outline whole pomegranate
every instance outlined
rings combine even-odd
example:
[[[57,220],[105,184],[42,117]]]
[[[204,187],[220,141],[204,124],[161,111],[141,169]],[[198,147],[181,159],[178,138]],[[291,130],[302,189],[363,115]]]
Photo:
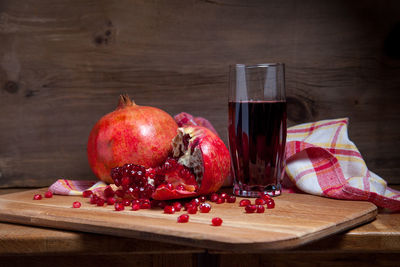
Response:
[[[207,128],[199,126],[187,126],[178,128],[177,134],[172,140],[172,157],[168,158],[162,165],[154,168],[148,168],[135,164],[128,164],[112,169],[111,175],[115,184],[119,188],[118,192],[120,197],[140,199],[152,198],[158,200],[176,199],[208,194],[217,191],[222,185],[229,174],[230,168],[230,158],[228,150],[222,140],[215,134]]]
[[[112,168],[129,163],[141,165],[147,168],[154,167],[162,164],[167,158],[172,149],[171,140],[176,135],[178,126],[173,118],[165,112],[155,107],[143,106],[136,105],[127,95],[121,95],[118,106],[116,110],[103,116],[94,126],[90,133],[87,148],[88,161],[95,175],[101,180],[108,183],[113,183],[110,174]]]

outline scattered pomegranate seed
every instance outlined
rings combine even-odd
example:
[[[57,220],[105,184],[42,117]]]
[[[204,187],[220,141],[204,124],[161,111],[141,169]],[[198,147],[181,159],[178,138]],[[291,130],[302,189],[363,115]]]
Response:
[[[113,197],[115,193],[111,187],[112,186],[107,186],[104,190],[104,195],[106,198]]]
[[[217,193],[213,193],[212,195],[211,193],[210,200],[212,202],[216,202],[218,200],[219,196]]]
[[[200,196],[199,198],[200,202],[204,203],[207,199],[206,196]]]
[[[257,209],[256,212],[259,213],[264,213],[265,209],[266,208],[262,205],[257,205]]]
[[[135,211],[139,210],[140,208],[140,204],[136,203],[133,203],[132,206],[132,210]]]
[[[125,192],[121,189],[119,189],[115,191],[115,193],[117,196],[122,198],[125,194]]]
[[[221,193],[220,196],[220,198],[227,199],[228,195],[227,193]]]
[[[187,211],[189,214],[196,214],[198,210],[197,206],[192,206],[188,208]]]
[[[191,203],[196,206],[199,206],[201,202],[200,201],[198,198],[195,198],[191,200]]]
[[[116,211],[120,211],[124,210],[124,206],[125,207],[122,203],[115,203],[115,205],[114,206]]]
[[[173,206],[167,205],[166,207],[165,205],[164,212],[164,213],[169,214],[174,214],[175,212],[175,208]]]
[[[184,209],[186,212],[189,208],[193,207],[193,204],[190,202],[186,203],[184,205]]]
[[[175,202],[171,205],[175,208],[175,211],[179,212],[182,208],[183,207],[181,203],[179,202]]]
[[[261,198],[257,198],[255,201],[255,204],[258,205],[262,205],[266,204],[266,201],[265,200]]]
[[[42,195],[40,194],[35,194],[33,197],[34,200],[41,200],[42,199]]]
[[[260,192],[260,197],[266,201],[270,199],[272,199],[270,195],[267,194],[269,193],[262,192],[261,194]]]
[[[93,193],[91,190],[85,190],[82,194],[83,197],[86,198],[90,197]]]
[[[81,207],[81,203],[79,201],[75,201],[74,203],[73,201],[72,207],[75,208],[80,208]]]
[[[132,204],[139,204],[139,206],[141,202],[139,201],[141,200],[135,199],[133,201],[132,199]]]
[[[213,219],[212,217],[212,225],[215,226],[219,226],[221,225],[223,221],[222,219],[218,217],[214,217]]]
[[[234,196],[230,195],[229,197],[228,195],[227,202],[230,203],[235,203],[236,201],[236,196]]]
[[[181,215],[177,218],[177,222],[180,223],[187,223],[189,220],[189,215],[187,214],[183,214]]]
[[[216,202],[218,204],[226,203],[225,202],[225,198],[221,197],[219,197]]]
[[[240,207],[247,206],[251,204],[251,201],[248,199],[242,199],[239,203],[239,205]]]
[[[131,200],[127,199],[123,199],[122,202],[123,205],[126,206],[130,206],[132,204]]]
[[[140,199],[140,208],[143,209],[149,209],[151,208],[151,204],[149,199]]]
[[[116,201],[115,198],[111,197],[108,197],[107,200],[107,204],[110,205],[114,205]]]
[[[52,198],[53,197],[53,193],[50,191],[48,191],[44,194],[45,198]]]
[[[246,213],[254,213],[256,211],[257,207],[256,205],[248,205],[245,207]]]
[[[100,198],[96,195],[92,194],[90,197],[90,204],[96,204],[98,199]]]
[[[104,206],[105,202],[106,201],[102,198],[98,198],[97,203],[96,202],[97,206]]]
[[[161,201],[158,203],[158,207],[162,208],[162,209],[166,208],[164,207],[167,206],[168,203],[165,201]]]
[[[271,198],[272,199],[268,200],[266,204],[268,209],[273,209],[275,206],[275,201]]]
[[[202,203],[201,205],[200,203],[199,209],[201,213],[208,213],[211,209],[211,205],[208,203]]]

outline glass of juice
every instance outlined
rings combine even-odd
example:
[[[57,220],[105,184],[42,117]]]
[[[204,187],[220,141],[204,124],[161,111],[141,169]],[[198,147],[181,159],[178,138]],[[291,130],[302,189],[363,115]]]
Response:
[[[233,193],[238,196],[257,197],[263,192],[273,196],[281,195],[281,188],[280,181],[282,177],[286,138],[286,108],[284,63],[266,63],[253,65],[238,64],[230,66],[229,81],[229,147],[232,161],[232,173],[234,180]]]

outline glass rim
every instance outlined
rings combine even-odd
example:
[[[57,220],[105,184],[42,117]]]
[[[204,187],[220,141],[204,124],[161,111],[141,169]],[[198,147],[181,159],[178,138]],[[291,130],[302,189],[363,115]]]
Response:
[[[283,66],[286,64],[282,62],[277,62],[275,63],[266,63],[252,64],[246,65],[248,64],[233,64],[229,66],[232,68],[240,67],[249,68],[259,68],[266,67],[264,68],[278,66]]]

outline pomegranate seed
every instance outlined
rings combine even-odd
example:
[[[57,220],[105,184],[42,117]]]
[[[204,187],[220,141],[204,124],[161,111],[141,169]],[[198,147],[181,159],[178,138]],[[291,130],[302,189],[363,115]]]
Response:
[[[107,197],[107,204],[110,205],[114,205],[116,201],[113,197],[109,197],[108,199]]]
[[[75,201],[74,203],[73,201],[72,207],[75,208],[80,208],[81,207],[81,203],[79,201]]]
[[[167,189],[169,190],[173,190],[174,188],[172,184],[171,183],[167,183],[166,186]]]
[[[124,186],[129,186],[130,184],[130,178],[128,177],[123,177],[121,181],[121,185]]]
[[[123,189],[119,189],[115,191],[115,193],[117,196],[122,198],[125,194],[125,191],[121,190]]]
[[[227,193],[221,193],[220,196],[220,198],[227,199],[228,195]]]
[[[219,197],[217,201],[215,202],[218,204],[226,203],[225,202],[225,198]]]
[[[97,206],[104,206],[105,202],[106,201],[102,198],[98,198],[97,203],[96,202]]]
[[[82,194],[83,197],[86,198],[90,197],[93,193],[91,190],[85,190]]]
[[[158,207],[162,208],[163,210],[165,207],[166,206],[169,204],[165,201],[161,201],[158,203]]]
[[[211,205],[208,203],[202,203],[201,205],[200,203],[199,209],[201,213],[208,213],[211,209]]]
[[[172,204],[175,209],[175,211],[179,212],[182,208],[182,204],[179,202],[175,202]]]
[[[266,204],[265,200],[261,198],[257,198],[255,201],[255,204],[258,205],[262,205]]]
[[[215,226],[219,226],[221,225],[223,221],[222,219],[218,217],[214,217],[213,219],[212,217],[212,225]]]
[[[132,204],[131,200],[127,199],[123,199],[122,202],[123,205],[126,206],[130,206]]]
[[[189,215],[187,214],[183,214],[181,215],[177,218],[177,222],[180,223],[187,223],[189,220]]]
[[[132,206],[132,210],[135,211],[139,210],[140,208],[140,204],[136,203],[133,203]]]
[[[174,214],[175,212],[175,208],[172,206],[167,205],[166,207],[165,205],[164,212],[164,213],[169,214]]]
[[[144,199],[144,201],[141,201],[140,204],[140,208],[143,209],[149,209],[151,208],[151,204],[149,200],[148,199]]]
[[[255,212],[257,208],[256,205],[248,205],[245,207],[246,213],[253,213]]]
[[[266,204],[268,209],[273,209],[275,206],[275,201],[271,198],[272,199],[268,200]]]
[[[260,197],[266,201],[270,199],[271,199],[271,196],[267,194],[269,193],[262,192],[260,195]]]
[[[207,199],[206,196],[200,196],[199,198],[200,202],[204,203]]]
[[[236,196],[234,196],[230,195],[229,197],[228,195],[227,202],[230,203],[235,203],[236,201]]]
[[[196,206],[199,206],[200,204],[200,200],[197,198],[193,198],[195,199],[191,200],[191,203]]]
[[[132,204],[139,204],[140,206],[141,202],[139,199],[134,199],[133,201],[132,199]]]
[[[247,206],[251,204],[251,201],[248,199],[244,199],[240,201],[239,204],[240,207]]]
[[[52,198],[53,197],[53,193],[50,191],[48,191],[44,194],[45,198]]]
[[[114,206],[116,211],[120,211],[124,210],[124,206],[125,207],[122,203],[115,203],[115,205]]]
[[[264,213],[265,209],[266,208],[262,205],[257,205],[257,209],[256,212],[259,213]]]
[[[193,204],[189,202],[190,203],[186,203],[185,202],[184,209],[186,212],[189,208],[193,207]]]
[[[189,214],[196,214],[198,210],[197,206],[192,206],[188,208],[187,211]]]
[[[176,185],[176,190],[181,190],[179,191],[184,190],[184,186],[180,184],[177,186]]]
[[[106,198],[113,197],[115,193],[114,192],[112,188],[110,187],[112,186],[107,186],[104,190],[104,195]]]
[[[42,199],[42,195],[38,194],[35,194],[33,198],[35,200],[41,200]]]
[[[90,198],[90,204],[96,204],[99,198],[97,195],[92,194]]]
[[[219,196],[217,193],[213,193],[212,195],[211,193],[210,200],[212,202],[216,202],[218,200]]]

